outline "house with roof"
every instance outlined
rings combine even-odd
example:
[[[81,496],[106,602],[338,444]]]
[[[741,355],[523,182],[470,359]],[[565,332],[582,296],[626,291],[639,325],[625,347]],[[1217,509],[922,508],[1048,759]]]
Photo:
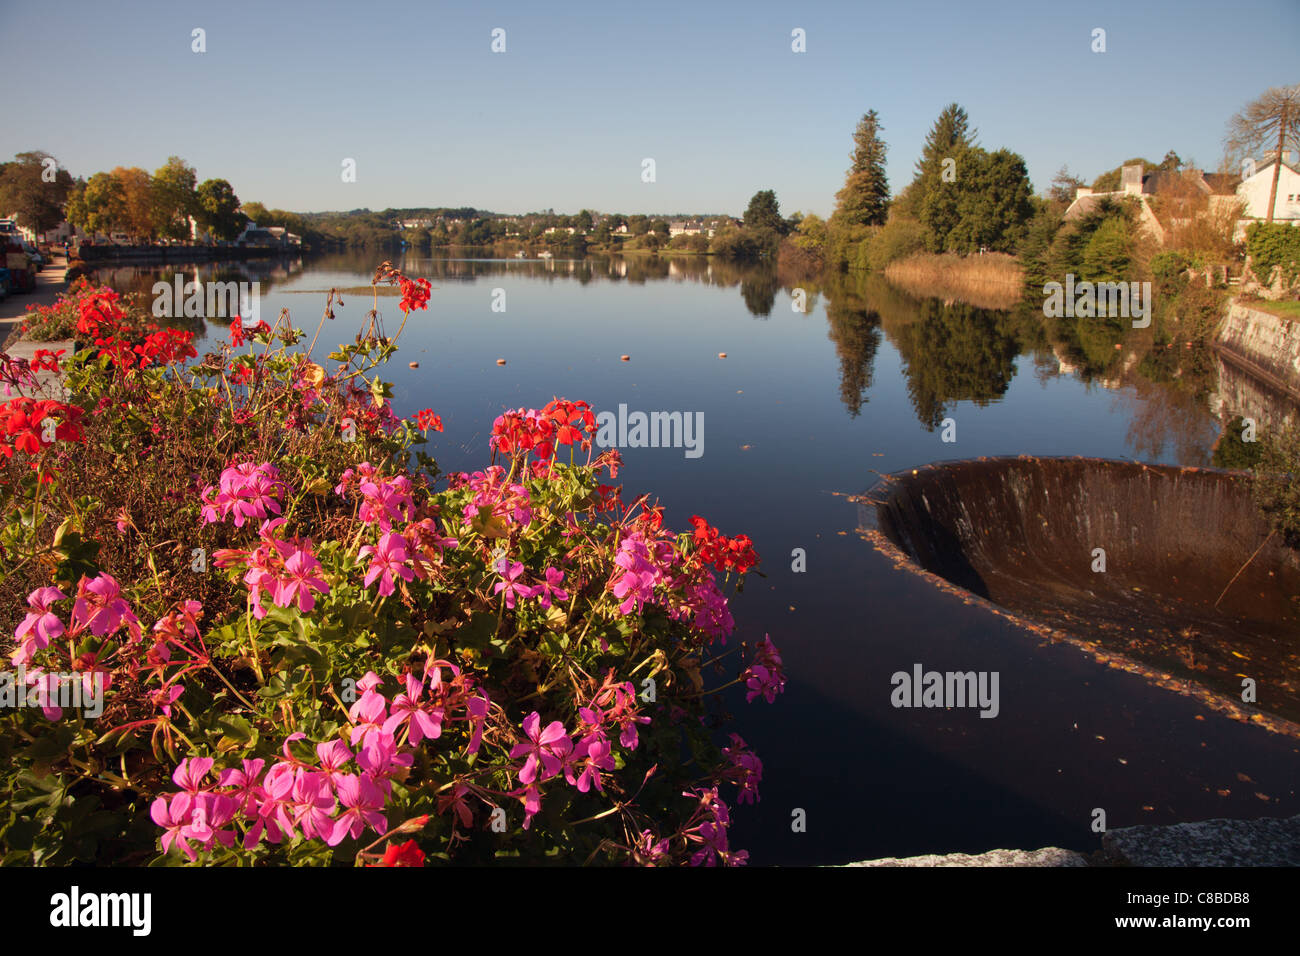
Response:
[[[1194,167],[1180,170],[1153,170],[1143,176],[1143,194],[1149,197],[1152,208],[1166,230],[1187,226],[1195,218],[1208,215],[1218,220],[1236,219],[1241,201],[1236,192],[1241,177],[1230,174],[1206,173]]]
[[[1300,224],[1300,167],[1294,161],[1296,154],[1292,153],[1293,162],[1278,161],[1277,157],[1271,157],[1259,166],[1249,161],[1236,191],[1237,196],[1244,202],[1243,218],[1238,221],[1234,239],[1243,240],[1248,226],[1255,221],[1265,221],[1268,217],[1269,199],[1272,188],[1275,168],[1278,176],[1277,189],[1273,207],[1273,222],[1287,222],[1293,226]]]
[[[1152,209],[1144,185],[1143,167],[1140,163],[1121,167],[1121,190],[1110,192],[1096,192],[1088,187],[1077,187],[1075,198],[1064,214],[1064,222],[1074,222],[1097,210],[1105,201],[1119,202],[1131,197],[1139,204],[1138,224],[1141,231],[1163,243],[1166,231]]]

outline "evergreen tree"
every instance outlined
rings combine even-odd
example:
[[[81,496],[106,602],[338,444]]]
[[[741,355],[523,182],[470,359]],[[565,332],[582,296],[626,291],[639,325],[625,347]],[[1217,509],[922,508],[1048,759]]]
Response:
[[[779,206],[774,190],[762,190],[753,195],[743,217],[744,228],[755,231],[769,231],[780,234],[784,232],[786,224],[779,211]]]
[[[958,103],[951,103],[941,112],[926,139],[921,158],[916,162],[916,174],[919,178],[940,169],[943,159],[951,157],[954,150],[974,144],[979,132],[970,129],[968,114]]]
[[[944,178],[945,160],[957,160],[962,152],[974,145],[978,132],[970,128],[967,112],[958,103],[950,103],[939,115],[927,136],[922,153],[916,164],[916,173],[912,184],[899,208],[899,213],[915,218],[921,218],[921,211],[934,188],[947,184]]]
[[[853,136],[855,147],[851,156],[852,164],[846,176],[845,184],[837,194],[837,206],[834,214],[842,225],[850,228],[884,224],[889,204],[889,189],[885,169],[886,145],[879,136],[883,129],[875,110],[870,110],[860,121]]]

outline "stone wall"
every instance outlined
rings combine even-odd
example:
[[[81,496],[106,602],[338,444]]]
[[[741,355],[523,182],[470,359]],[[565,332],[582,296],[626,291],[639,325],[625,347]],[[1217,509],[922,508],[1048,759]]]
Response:
[[[1300,324],[1234,301],[1230,304],[1228,314],[1219,331],[1215,346],[1227,358],[1274,387],[1300,399]]]

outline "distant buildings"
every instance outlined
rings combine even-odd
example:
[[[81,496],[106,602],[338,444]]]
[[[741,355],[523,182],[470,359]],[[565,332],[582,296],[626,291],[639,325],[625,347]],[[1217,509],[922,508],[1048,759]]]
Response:
[[[669,235],[670,239],[680,235],[702,235],[713,238],[721,222],[717,220],[706,221],[697,219],[695,220],[677,220],[669,222]]]

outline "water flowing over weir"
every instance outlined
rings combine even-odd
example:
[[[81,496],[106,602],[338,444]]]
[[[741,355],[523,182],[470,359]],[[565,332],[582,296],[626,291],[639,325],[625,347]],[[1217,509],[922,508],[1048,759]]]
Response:
[[[1027,627],[1054,632],[1115,665],[1141,673],[1165,686],[1192,694],[1237,717],[1300,736],[1300,630],[1300,555],[1282,545],[1256,510],[1245,476],[1228,472],[1095,459],[1019,457],[946,462],[886,477],[861,502],[863,532],[896,562],[966,596],[973,603],[994,605]],[[1243,677],[1256,681],[1258,703],[1242,702]]]

